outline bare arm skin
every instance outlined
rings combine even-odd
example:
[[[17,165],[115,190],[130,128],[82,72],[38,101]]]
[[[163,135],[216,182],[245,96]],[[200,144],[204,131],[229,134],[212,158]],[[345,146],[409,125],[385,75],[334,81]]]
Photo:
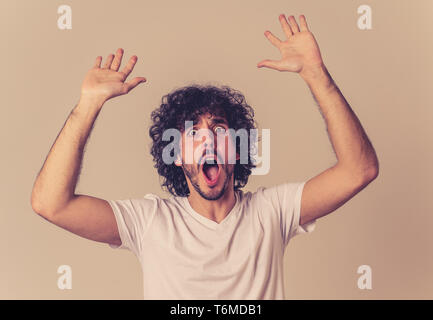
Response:
[[[320,108],[321,113],[325,120],[329,137],[337,159],[336,164],[306,182],[301,201],[301,225],[324,216],[337,209],[359,192],[378,176],[379,164],[375,151],[360,122],[333,80],[323,62],[319,48],[315,39],[308,26],[304,15],[299,16],[300,27],[293,16],[289,16],[289,22],[284,15],[280,15],[279,19],[287,39],[284,43],[267,30],[264,35],[279,49],[282,55],[282,59],[278,61],[264,60],[258,63],[257,67],[266,67],[280,71],[296,72],[305,80]]]
[[[96,119],[104,104],[107,100],[120,95],[126,94],[140,83],[147,80],[142,77],[138,77],[128,82],[124,82],[133,69],[137,59],[136,55],[132,57],[122,71],[118,71],[124,51],[120,47],[115,55],[111,54],[107,57],[106,63],[101,67],[102,56],[98,56],[93,67],[87,73],[81,88],[81,95],[79,101],[70,114],[55,141],[35,181],[31,197],[31,204],[34,211],[47,220],[82,237],[93,240],[117,245],[121,244],[116,221],[111,207],[106,200],[84,195],[75,194],[75,190],[79,175],[83,156],[83,151]]]

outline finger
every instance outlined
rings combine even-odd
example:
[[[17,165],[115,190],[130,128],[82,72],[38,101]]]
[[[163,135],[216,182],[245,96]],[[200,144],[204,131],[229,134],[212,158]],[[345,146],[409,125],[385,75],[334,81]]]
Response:
[[[122,60],[123,52],[124,52],[122,48],[118,48],[118,51],[117,49],[116,54],[110,68],[111,70],[118,71],[120,65]]]
[[[131,57],[127,64],[121,72],[125,74],[125,78],[131,73],[136,63],[138,58],[135,55]]]
[[[103,67],[103,68],[107,68],[108,69],[111,65],[112,62],[114,58],[114,55],[113,54],[109,54],[105,63]]]
[[[281,14],[279,17],[280,22],[284,32],[288,38],[293,35],[293,33],[289,24],[284,14]]]
[[[134,88],[139,84],[147,81],[146,78],[142,77],[137,77],[132,80],[124,83],[124,92],[127,93]]]
[[[289,20],[291,28],[294,34],[299,32],[299,27],[293,15],[291,15],[290,17],[289,15]]]
[[[275,36],[269,31],[267,31],[264,33],[265,35],[272,44],[278,48],[281,46],[281,40]]]
[[[300,21],[300,30],[303,31],[309,31],[309,28],[307,24],[306,19],[304,15],[300,15],[299,19]]]
[[[260,68],[265,67],[273,69],[280,70],[279,64],[280,65],[279,61],[273,60],[263,60],[257,64],[257,67]]]
[[[102,60],[102,56],[98,56],[95,61],[94,68],[100,68],[100,65]]]

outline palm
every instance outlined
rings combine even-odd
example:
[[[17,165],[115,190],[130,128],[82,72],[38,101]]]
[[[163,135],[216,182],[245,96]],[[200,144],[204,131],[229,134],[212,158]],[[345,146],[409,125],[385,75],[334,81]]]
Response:
[[[124,76],[119,72],[114,71],[109,69],[91,69],[87,74],[83,82],[83,93],[90,92],[97,95],[106,96],[111,96],[120,95],[124,86]]]
[[[314,37],[311,32],[300,32],[289,38],[289,39],[281,44],[280,50],[282,57],[281,61],[281,66],[292,72],[300,72],[305,65],[310,65],[321,61],[320,52]]]
[[[293,16],[290,17],[291,25],[289,25],[285,17],[280,15],[280,21],[287,37],[287,41],[281,41],[270,32],[266,32],[265,34],[273,45],[277,47],[281,54],[282,58],[278,61],[272,60],[264,60],[259,63],[257,67],[266,67],[281,71],[295,72],[300,73],[305,70],[322,64],[323,63],[318,45],[313,35],[309,30],[304,17],[301,15],[301,27],[300,30]]]

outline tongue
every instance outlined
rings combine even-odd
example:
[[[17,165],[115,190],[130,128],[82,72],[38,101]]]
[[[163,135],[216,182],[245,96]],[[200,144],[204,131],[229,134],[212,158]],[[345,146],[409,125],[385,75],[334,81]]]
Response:
[[[206,176],[207,176],[209,180],[213,181],[216,177],[218,172],[218,167],[216,166],[209,166],[206,170]]]

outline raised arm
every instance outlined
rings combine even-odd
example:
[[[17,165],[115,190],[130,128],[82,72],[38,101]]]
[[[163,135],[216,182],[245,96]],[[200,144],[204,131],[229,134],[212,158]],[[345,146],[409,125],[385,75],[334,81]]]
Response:
[[[280,15],[279,19],[287,39],[283,42],[267,30],[264,35],[281,51],[282,59],[278,61],[272,60],[264,60],[258,63],[257,67],[266,67],[280,71],[296,72],[305,80],[319,106],[322,115],[325,120],[329,137],[337,159],[336,164],[306,182],[301,199],[301,225],[328,214],[341,206],[360,191],[377,177],[379,169],[378,160],[374,149],[357,117],[333,80],[323,62],[319,48],[316,41],[307,24],[305,16],[299,16],[300,27],[293,16],[289,16],[289,22],[284,15]]]
[[[122,71],[118,71],[124,51],[119,47],[115,55],[110,54],[101,68],[102,57],[98,56],[93,67],[87,73],[81,87],[81,94],[78,104],[74,107],[57,137],[35,181],[31,197],[31,204],[34,211],[47,220],[61,227],[81,236],[92,240],[120,245],[120,239],[116,222],[113,211],[107,201],[90,196],[76,194],[75,190],[80,171],[84,148],[96,119],[105,102],[114,97],[125,94],[142,82],[147,80],[142,77],[137,77],[128,82],[124,82],[133,69],[137,60],[136,56],[132,56]]]

